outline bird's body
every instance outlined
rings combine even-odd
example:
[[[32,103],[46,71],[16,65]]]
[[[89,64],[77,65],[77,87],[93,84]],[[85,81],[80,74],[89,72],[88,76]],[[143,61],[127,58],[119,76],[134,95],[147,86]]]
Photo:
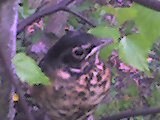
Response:
[[[73,32],[69,33],[63,37],[49,50],[47,54],[41,62],[40,66],[45,74],[51,79],[52,83],[51,85],[41,87],[41,91],[37,96],[39,102],[45,110],[49,117],[53,120],[86,120],[88,116],[92,114],[99,103],[100,103],[107,93],[106,93],[109,88],[110,84],[110,72],[108,67],[98,58],[99,50],[94,49],[100,44],[98,40],[93,40],[96,38],[91,35],[86,33],[81,33]],[[67,43],[63,43],[64,40]]]

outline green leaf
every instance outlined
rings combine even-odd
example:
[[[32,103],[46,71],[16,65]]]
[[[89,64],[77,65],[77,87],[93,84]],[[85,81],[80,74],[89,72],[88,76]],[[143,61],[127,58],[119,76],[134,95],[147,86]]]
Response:
[[[121,24],[126,21],[131,20],[135,18],[136,18],[137,14],[138,16],[138,11],[135,9],[131,7],[132,8],[119,8],[117,14],[116,15],[119,23]]]
[[[106,13],[114,15],[117,19],[119,23],[120,24],[121,24],[126,21],[129,20],[131,20],[137,16],[137,10],[136,9],[131,7],[129,8],[115,8],[111,6],[103,6],[102,8],[101,6],[101,11],[105,11]]]
[[[139,48],[138,45],[135,44],[133,39],[129,39],[129,37],[125,37],[121,39],[119,46],[119,52],[120,58],[128,64],[140,70],[145,71],[149,71],[148,66],[146,53],[142,50],[144,49]]]
[[[103,38],[113,38],[114,40],[118,40],[118,39],[120,36],[118,28],[113,28],[105,26],[100,26],[93,28],[88,31],[90,33],[98,37]]]
[[[106,39],[104,38],[113,38],[115,42],[115,43],[112,44],[106,47],[101,50],[101,54],[100,54],[102,58],[106,59],[111,53],[113,50],[114,49],[117,47],[117,42],[115,41],[118,41],[119,36],[120,38],[119,30],[117,28],[113,28],[105,26],[98,26],[98,27],[90,29],[88,32],[96,36],[97,37]]]
[[[149,47],[151,48],[156,39],[160,37],[160,23],[159,25],[160,17],[160,13],[156,11],[149,9],[139,5],[135,5],[134,7],[133,5],[134,9],[137,9],[138,13],[137,18],[136,16],[135,21],[138,27],[139,31],[139,32],[144,39],[140,39],[143,40],[143,43],[147,42],[148,46]]]
[[[116,48],[117,48],[118,44],[116,43],[114,43],[102,49],[100,53],[100,57],[104,59],[105,61],[107,57],[108,58],[111,54],[112,51]]]
[[[160,13],[156,11],[152,10],[142,6],[136,4],[129,8],[123,8],[103,7],[103,10],[114,15],[117,19],[119,23],[119,24],[123,24],[126,21],[130,20],[134,21],[136,26],[138,29],[139,34],[134,35],[127,37],[130,39],[129,42],[132,42],[133,44],[134,45],[126,45],[129,46],[127,49],[130,47],[135,50],[139,54],[130,51],[132,51],[131,49],[129,52],[125,51],[122,50],[126,50],[122,48],[120,52],[124,54],[120,56],[129,64],[136,67],[137,68],[144,71],[144,70],[148,70],[148,66],[146,60],[147,57],[150,50],[154,43],[160,36],[160,23],[159,25],[160,17]],[[134,56],[133,60],[129,59],[129,53],[131,54],[130,57],[133,56]],[[123,46],[124,48],[124,43],[122,40],[121,46]],[[127,44],[128,44],[128,41],[128,40],[127,39]],[[135,49],[139,48],[138,49],[138,50]]]
[[[135,21],[135,25],[136,24],[139,31],[139,36],[137,36],[138,42],[136,43],[137,45],[141,44],[143,48],[143,44],[145,44],[146,51],[150,49],[157,38],[160,37],[160,23],[159,25],[160,17],[160,13],[156,11],[152,10],[137,4],[136,4],[129,8],[117,8],[119,9],[112,8],[107,8],[112,10],[108,10],[115,15],[120,23],[122,23],[126,21],[127,20],[131,20]]]
[[[31,85],[38,84],[49,85],[50,83],[50,81],[48,77],[46,77],[39,67],[37,65],[35,61],[24,53],[19,53],[13,58],[13,62],[16,68],[16,72],[19,77],[21,81],[26,82]]]

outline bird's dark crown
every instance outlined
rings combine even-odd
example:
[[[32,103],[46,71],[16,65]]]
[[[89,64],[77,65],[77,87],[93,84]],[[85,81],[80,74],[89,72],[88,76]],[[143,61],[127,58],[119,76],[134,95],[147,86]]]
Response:
[[[55,59],[69,48],[73,48],[77,46],[85,45],[85,44],[94,42],[95,38],[93,35],[85,33],[86,32],[69,31],[69,33],[68,31],[66,35],[65,35],[59,40],[58,41],[48,52],[48,55],[53,57],[53,59]]]
[[[91,52],[93,48],[98,47],[96,46],[101,45],[100,40],[97,39],[97,38],[90,34],[84,32],[76,31],[70,31],[65,35],[61,38],[61,39],[57,41],[53,47],[51,47],[44,59],[44,60],[48,62],[48,64],[52,63],[54,64],[58,62],[59,62],[73,66],[78,64],[87,59],[85,57]],[[92,54],[94,55],[97,51]],[[92,55],[91,53],[91,55],[90,58]]]

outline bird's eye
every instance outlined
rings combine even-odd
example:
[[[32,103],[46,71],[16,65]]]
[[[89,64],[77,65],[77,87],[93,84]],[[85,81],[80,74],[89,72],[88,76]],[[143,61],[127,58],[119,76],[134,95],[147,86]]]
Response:
[[[80,59],[81,59],[85,56],[85,52],[82,48],[78,47],[75,47],[72,51],[74,57]]]

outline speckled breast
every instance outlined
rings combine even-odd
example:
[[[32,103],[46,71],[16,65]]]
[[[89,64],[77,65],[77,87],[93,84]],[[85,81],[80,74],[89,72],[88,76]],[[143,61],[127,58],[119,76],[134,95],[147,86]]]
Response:
[[[110,73],[109,68],[106,67],[103,62],[97,62],[87,73],[83,74],[82,74],[78,77],[75,75],[65,71],[63,69],[59,70],[56,71],[56,75],[57,75],[54,83],[53,86],[47,87],[46,88],[45,92],[41,94],[41,99],[42,103],[46,105],[45,108],[49,116],[55,120],[85,120],[88,116],[92,114],[96,106],[100,103],[107,93],[106,93],[110,86]],[[53,104],[48,105],[47,102]],[[47,98],[48,95],[52,97]],[[50,91],[54,91],[55,92],[50,92]]]

